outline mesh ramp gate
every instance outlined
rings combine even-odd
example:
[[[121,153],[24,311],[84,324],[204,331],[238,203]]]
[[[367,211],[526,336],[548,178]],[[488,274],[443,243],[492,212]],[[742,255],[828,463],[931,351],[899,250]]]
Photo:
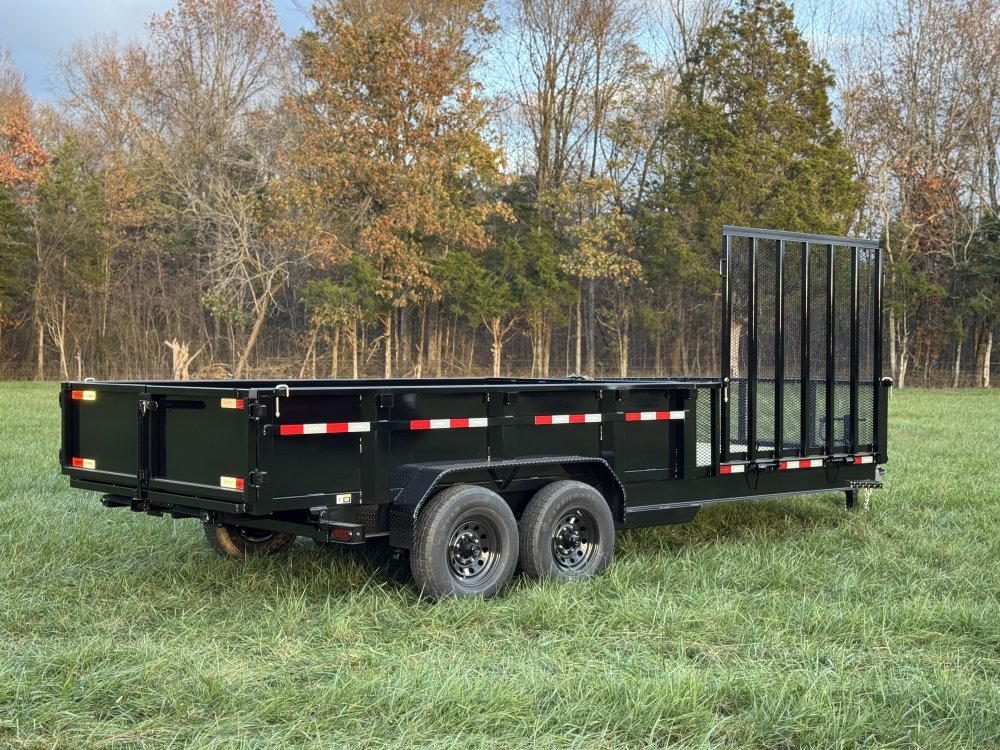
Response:
[[[876,413],[881,369],[881,294],[882,256],[878,241],[727,226],[723,227],[723,292],[724,308],[721,353],[724,390],[720,413],[719,459],[721,463],[870,452],[875,450]]]

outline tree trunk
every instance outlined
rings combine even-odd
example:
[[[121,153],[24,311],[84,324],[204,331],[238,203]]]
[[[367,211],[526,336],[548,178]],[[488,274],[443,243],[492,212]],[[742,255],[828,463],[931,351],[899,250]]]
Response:
[[[587,322],[586,326],[587,334],[587,370],[586,374],[591,377],[595,377],[596,373],[596,313],[595,290],[596,283],[594,279],[588,279],[587,288],[587,303],[586,308]]]
[[[500,371],[503,341],[503,333],[501,320],[498,318],[494,318],[489,321],[489,326],[492,338],[492,359],[493,377],[500,377]]]
[[[392,338],[393,318],[396,310],[390,310],[384,317],[384,334],[383,338],[384,354],[384,377],[387,379],[392,377]]]
[[[899,361],[899,376],[898,389],[904,389],[905,385],[909,362],[909,357],[908,336],[906,315],[905,311],[900,322],[901,329],[899,335],[898,351]]]
[[[985,324],[987,330],[982,363],[982,379],[981,383],[983,388],[990,388],[991,362],[993,339],[992,327],[989,320]]]
[[[959,388],[960,380],[961,359],[963,344],[963,340],[960,338],[957,343],[954,363],[952,387],[954,389]]]
[[[541,376],[545,378],[550,377],[551,369],[551,356],[553,332],[553,326],[550,318],[547,315],[543,324],[543,359]]]
[[[339,353],[341,333],[341,325],[337,325],[335,328],[332,344],[331,355],[331,366],[330,377],[336,380],[339,376]]]
[[[628,377],[629,351],[630,343],[627,322],[623,324],[623,328],[619,338],[620,342],[619,349],[619,363],[620,377],[624,378]]]
[[[571,341],[572,339],[570,323],[567,323],[565,342],[565,364],[564,375],[571,375],[570,364],[570,357]]]
[[[243,350],[234,373],[234,379],[240,379],[246,370],[249,358],[258,340],[266,318],[269,306],[268,302],[271,296],[267,294],[262,297],[261,302],[258,306],[257,316],[255,320],[246,345]]]
[[[582,374],[582,342],[583,338],[582,327],[582,321],[583,291],[581,282],[580,292],[576,306],[576,339],[575,362],[575,374]]]
[[[419,315],[419,328],[417,348],[414,372],[414,376],[418,378],[422,377],[424,361],[424,353],[426,342],[426,338],[427,318],[428,314],[426,301],[422,301]]]
[[[410,317],[410,307],[404,306],[399,309],[399,325],[397,330],[396,343],[397,349],[396,370],[405,376],[409,374],[411,370],[411,348],[412,350],[411,341],[412,337]]]
[[[318,334],[318,327],[314,327],[310,337],[309,345],[303,359],[299,374],[300,379],[304,378],[307,366],[312,358],[313,362]]]
[[[62,299],[60,308],[59,319],[52,328],[53,337],[57,346],[59,357],[60,370],[65,381],[70,380],[66,352],[67,310],[67,299],[64,292]]]
[[[358,323],[355,321],[352,325],[351,346],[352,344],[352,376],[355,380],[358,379],[358,342],[359,338]]]
[[[897,341],[897,329],[895,311],[891,309],[889,311],[889,347],[890,369],[893,380],[897,387],[902,387],[899,382],[899,365]]]

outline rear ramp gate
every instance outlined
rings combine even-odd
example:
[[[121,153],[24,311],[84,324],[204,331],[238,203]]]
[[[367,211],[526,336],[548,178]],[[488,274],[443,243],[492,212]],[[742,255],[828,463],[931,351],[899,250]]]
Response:
[[[884,407],[879,398],[881,366],[881,301],[882,255],[877,241],[726,226],[723,231],[722,264],[724,311],[721,350],[723,388],[718,455],[721,473],[744,470],[750,465],[788,469],[811,468],[823,464],[812,458],[884,453]]]

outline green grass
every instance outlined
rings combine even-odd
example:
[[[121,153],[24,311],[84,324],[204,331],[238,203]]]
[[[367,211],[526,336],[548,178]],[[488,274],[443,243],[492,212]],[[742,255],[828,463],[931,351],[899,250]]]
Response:
[[[402,572],[392,572],[385,549],[323,551],[302,540],[287,557],[230,562],[212,555],[195,521],[174,521],[101,508],[94,493],[71,490],[58,472],[56,387],[7,383],[0,391],[0,748],[258,748],[765,747],[979,748],[1000,746],[1000,448],[997,441],[1000,395],[986,392],[906,391],[892,396],[888,489],[875,494],[870,513],[846,514],[838,494],[705,509],[694,524],[619,534],[616,562],[604,577],[574,586],[516,582],[501,600],[423,603]]]

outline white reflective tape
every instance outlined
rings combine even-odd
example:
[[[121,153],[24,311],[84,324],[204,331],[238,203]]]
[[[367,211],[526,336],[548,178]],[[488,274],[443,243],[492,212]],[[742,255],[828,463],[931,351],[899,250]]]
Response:
[[[568,424],[570,420],[570,415],[552,415],[551,420],[551,424]]]
[[[814,459],[789,460],[780,463],[779,468],[791,470],[792,469],[817,468],[824,466],[824,461],[821,457]]]
[[[302,434],[325,434],[327,431],[327,427],[326,423],[317,423],[313,424],[306,424],[302,425]]]
[[[447,429],[451,427],[451,419],[430,419],[429,422],[429,429]]]
[[[351,422],[347,423],[348,427],[347,432],[370,432],[370,422]]]
[[[583,420],[588,423],[596,423],[601,421],[602,415],[598,413],[589,413],[584,415],[585,419]]]
[[[866,455],[864,456],[858,456],[854,458],[854,463],[859,464],[867,464],[874,463],[874,455]]]
[[[669,412],[669,418],[672,420],[683,420],[685,417],[685,412],[682,410],[678,411],[673,411]]]
[[[468,418],[468,426],[471,428],[488,427],[488,418],[484,417],[478,418]]]

